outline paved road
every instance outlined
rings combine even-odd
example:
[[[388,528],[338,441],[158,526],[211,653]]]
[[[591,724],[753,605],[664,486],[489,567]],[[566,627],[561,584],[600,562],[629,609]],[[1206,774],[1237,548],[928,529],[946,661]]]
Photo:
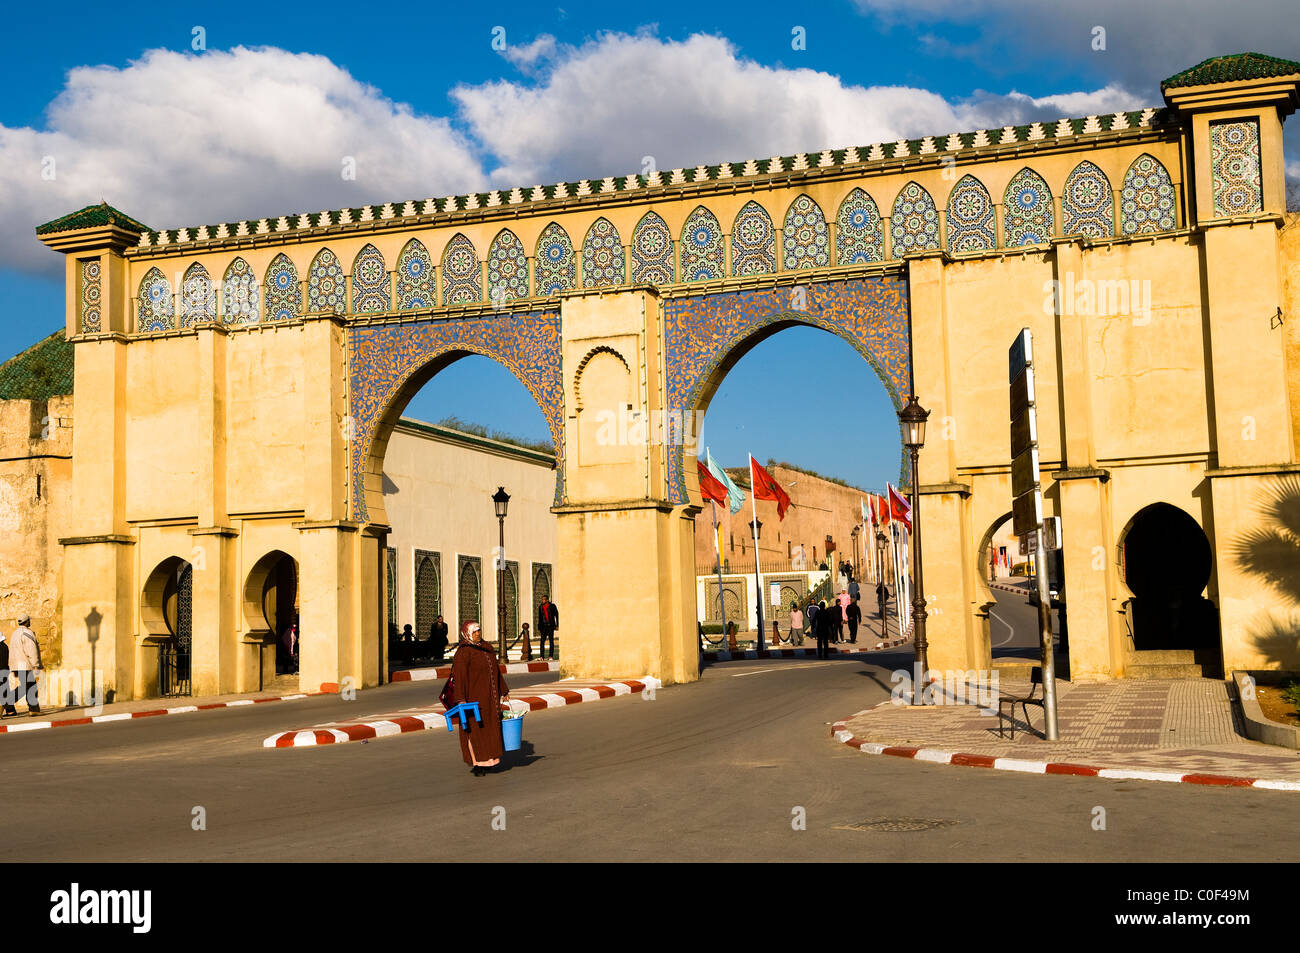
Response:
[[[737,662],[711,666],[698,684],[660,689],[653,701],[625,697],[527,716],[525,749],[503,773],[474,779],[462,763],[453,736],[440,731],[308,749],[262,749],[261,740],[275,731],[426,703],[438,684],[408,683],[365,692],[350,704],[334,697],[154,719],[145,723],[96,725],[0,737],[7,775],[21,780],[23,811],[0,811],[0,837],[10,856],[57,860],[419,860],[456,859],[767,860],[1280,860],[1294,857],[1300,838],[1292,823],[1296,796],[1277,792],[1060,777],[1027,776],[861,755],[829,738],[829,723],[888,696],[890,668],[906,666],[909,656],[896,654],[870,666],[860,661]],[[865,820],[900,816],[948,821],[951,827],[914,833],[872,833],[850,828]],[[194,807],[206,808],[206,831],[191,830]],[[1107,811],[1107,831],[1091,829],[1096,806]],[[792,830],[793,810],[806,811],[806,830]],[[505,810],[506,830],[492,830],[494,808]]]

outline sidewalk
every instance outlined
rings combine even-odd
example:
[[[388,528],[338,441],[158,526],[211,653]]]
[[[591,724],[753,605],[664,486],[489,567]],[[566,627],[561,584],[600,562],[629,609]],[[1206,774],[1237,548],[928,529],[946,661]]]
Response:
[[[1033,730],[1028,732],[1021,709],[1016,706],[1016,739],[999,737],[995,700],[991,715],[975,704],[954,704],[948,692],[935,692],[946,704],[915,707],[886,702],[836,723],[831,732],[836,739],[866,753],[894,755],[932,762],[1051,774],[1065,774],[1300,790],[1300,758],[1295,751],[1247,740],[1240,714],[1224,681],[1208,679],[1172,679],[1164,680],[1120,680],[1092,683],[1057,682],[1059,742],[1048,742],[1042,739],[1042,709],[1029,707]],[[999,689],[1003,697],[1028,695],[1028,678],[1011,676],[1002,669]],[[974,687],[965,689],[967,700],[975,695]]]

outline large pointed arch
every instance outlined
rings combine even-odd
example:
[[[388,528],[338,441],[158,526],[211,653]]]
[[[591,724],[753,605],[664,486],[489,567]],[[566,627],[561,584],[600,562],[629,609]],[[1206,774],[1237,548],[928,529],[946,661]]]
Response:
[[[948,251],[954,253],[988,250],[996,247],[996,228],[994,207],[992,199],[983,183],[973,175],[967,174],[958,181],[949,195],[946,214]]]
[[[626,276],[623,246],[617,229],[607,218],[601,217],[592,224],[585,236],[582,251],[582,281],[584,287],[596,287],[624,285]]]

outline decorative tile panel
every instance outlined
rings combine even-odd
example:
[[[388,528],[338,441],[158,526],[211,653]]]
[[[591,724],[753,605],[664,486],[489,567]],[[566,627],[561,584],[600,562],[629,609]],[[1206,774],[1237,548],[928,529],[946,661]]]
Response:
[[[233,324],[256,323],[260,318],[259,307],[260,290],[256,278],[246,260],[241,257],[236,257],[227,268],[222,281],[222,312],[224,324]]]
[[[102,330],[101,315],[101,264],[99,258],[81,259],[79,263],[80,275],[80,331],[94,333]]]
[[[1044,179],[1035,171],[1027,167],[1020,170],[1009,183],[1004,196],[1004,243],[1007,248],[1048,243],[1054,234],[1054,213],[1051,192]]]
[[[1211,123],[1210,128],[1211,165],[1214,213],[1220,216],[1234,216],[1263,212],[1259,129],[1257,120],[1239,120]]]
[[[823,212],[818,204],[806,195],[800,195],[791,204],[786,214],[783,230],[783,260],[786,271],[829,266],[829,233]]]
[[[894,203],[890,224],[891,246],[891,257],[897,259],[909,253],[939,248],[939,221],[936,206],[930,194],[915,182],[909,182],[901,190]]]
[[[483,301],[481,267],[474,245],[463,234],[457,233],[446,246],[442,261],[442,302],[444,306]]]
[[[842,265],[883,261],[884,254],[883,222],[875,201],[862,188],[855,188],[844,198],[837,215],[837,231],[836,242],[837,264]]]
[[[659,285],[672,284],[675,280],[673,243],[667,224],[661,216],[652,211],[642,217],[633,231],[631,250],[631,264],[632,282]]]
[[[373,244],[366,244],[354,259],[352,271],[352,311],[357,314],[382,313],[391,310],[390,279],[383,256]]]
[[[399,255],[396,268],[397,302],[398,310],[416,310],[435,307],[436,303],[433,281],[434,270],[431,256],[422,242],[417,239],[410,239]]]
[[[529,297],[527,255],[518,237],[508,229],[503,229],[493,241],[488,253],[487,264],[488,298],[498,306],[516,300]]]
[[[1114,233],[1114,216],[1112,188],[1104,172],[1092,162],[1082,161],[1070,174],[1066,181],[1062,197],[1063,235],[1083,235],[1091,237],[1111,237]]]
[[[601,217],[592,224],[585,237],[582,252],[582,278],[584,287],[618,286],[625,283],[625,264],[623,247],[617,230],[608,219]]]
[[[202,264],[194,263],[186,270],[182,284],[180,328],[189,327],[198,323],[216,321],[216,294],[207,270]]]
[[[687,218],[684,224],[680,244],[681,270],[682,281],[689,282],[717,280],[725,277],[725,254],[722,230],[718,219],[706,208],[699,206]]]
[[[1164,166],[1150,154],[1144,154],[1133,161],[1126,173],[1121,193],[1120,215],[1122,234],[1129,235],[1172,230],[1176,228],[1175,195],[1170,177]]]
[[[282,321],[295,319],[299,316],[302,305],[301,287],[296,269],[292,261],[285,254],[279,254],[271,263],[267,270],[264,286],[266,301],[266,319],[270,321]]]
[[[803,288],[805,310],[792,312],[790,288],[672,297],[663,301],[669,414],[698,412],[703,393],[730,354],[747,339],[779,323],[795,322],[822,328],[848,341],[877,371],[898,408],[909,388],[909,349],[906,281],[903,277],[891,276],[871,279],[854,279],[812,284]],[[684,453],[682,440],[668,440],[670,498],[679,504],[687,499],[683,469]]]
[[[568,234],[558,223],[551,222],[542,232],[538,240],[535,256],[535,295],[549,297],[577,287],[576,255]]]
[[[732,255],[732,275],[739,276],[771,273],[776,271],[776,255],[774,226],[766,210],[756,202],[750,201],[741,209],[733,223],[731,239]]]
[[[353,437],[350,448],[353,517],[363,521],[368,519],[364,491],[364,472],[378,428],[403,386],[434,360],[448,355],[474,353],[493,359],[513,373],[529,391],[545,415],[557,453],[557,503],[562,492],[563,456],[562,410],[563,398],[560,364],[560,320],[558,311],[496,313],[462,319],[396,324],[356,325],[349,327],[349,398]]]
[[[328,248],[323,248],[316,256],[309,269],[307,294],[308,300],[307,312],[312,313],[322,312],[341,314],[346,310],[346,287],[343,270],[336,255]]]
[[[987,250],[996,248],[996,229],[994,208],[991,197],[981,181],[969,174],[958,181],[949,196],[946,219],[948,251],[954,253]]]
[[[163,273],[154,266],[145,275],[140,284],[137,320],[138,330],[144,332],[159,331],[172,329],[174,325],[174,306],[170,285]]]

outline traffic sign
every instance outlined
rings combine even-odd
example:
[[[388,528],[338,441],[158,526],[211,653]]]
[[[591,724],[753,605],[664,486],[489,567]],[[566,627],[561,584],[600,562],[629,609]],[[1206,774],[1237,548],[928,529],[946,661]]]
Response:
[[[1031,333],[1028,328],[1024,328],[1018,334],[1009,351],[1009,380],[1013,382],[1023,369],[1023,368],[1033,363],[1032,342]]]
[[[1041,494],[1037,488],[1024,494],[1013,501],[1013,533],[1017,535],[1031,534],[1036,532],[1041,521]]]
[[[1011,419],[1013,420],[1022,415],[1031,407],[1035,405],[1035,400],[1033,372],[1031,367],[1025,366],[1020,374],[1012,379],[1010,393],[1010,403]]]
[[[1013,458],[1012,467],[1012,494],[1014,498],[1039,488],[1039,463],[1037,447],[1031,445],[1026,451]]]

